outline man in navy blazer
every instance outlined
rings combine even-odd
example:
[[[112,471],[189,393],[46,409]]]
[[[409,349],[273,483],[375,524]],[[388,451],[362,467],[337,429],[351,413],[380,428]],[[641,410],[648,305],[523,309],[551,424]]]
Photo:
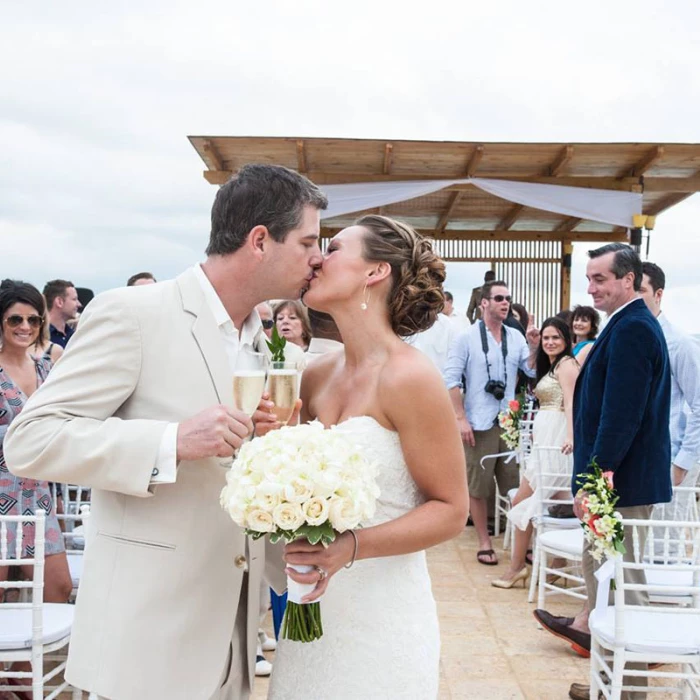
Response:
[[[608,314],[608,323],[596,341],[578,377],[574,397],[574,467],[572,489],[575,496],[579,489],[578,479],[594,457],[604,471],[612,471],[614,486],[619,495],[618,509],[624,518],[649,519],[654,504],[670,501],[672,494],[670,474],[671,448],[669,427],[671,376],[667,346],[661,327],[638,294],[642,280],[642,263],[636,252],[625,244],[615,243],[590,251],[587,269],[588,293],[592,295],[595,308]],[[542,610],[535,611],[536,618],[550,631],[572,642],[576,651],[583,652],[590,649],[588,610],[595,607],[597,584],[594,574],[598,565],[591,556],[586,542],[582,563],[588,598],[588,607],[574,619],[556,617]],[[622,698],[644,698],[645,678],[624,677],[626,685],[640,685],[640,692],[623,692]],[[573,684],[570,691],[571,698],[588,698],[588,686]],[[642,594],[633,592],[627,596],[630,604],[645,604]],[[635,572],[643,583],[644,571]],[[632,547],[628,546],[628,556],[632,557]],[[575,508],[580,518],[578,499]]]

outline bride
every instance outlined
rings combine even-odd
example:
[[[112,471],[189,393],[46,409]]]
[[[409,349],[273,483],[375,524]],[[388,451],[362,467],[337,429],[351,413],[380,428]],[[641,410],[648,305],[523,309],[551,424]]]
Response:
[[[326,426],[336,425],[380,463],[378,482],[381,490],[375,517],[354,533],[344,533],[326,549],[301,540],[285,546],[286,563],[315,566],[307,575],[288,569],[289,576],[302,583],[317,585],[305,601],[320,599],[325,635],[311,644],[281,640],[276,656],[269,697],[275,700],[328,697],[335,700],[365,698],[437,698],[440,645],[437,615],[424,550],[459,535],[467,518],[468,499],[463,448],[448,395],[440,376],[429,359],[400,339],[431,327],[443,305],[444,264],[433,251],[431,243],[406,225],[382,216],[366,216],[334,237],[303,301],[311,308],[332,315],[344,340],[344,350],[322,356],[305,371],[301,391],[303,420],[319,419]]]

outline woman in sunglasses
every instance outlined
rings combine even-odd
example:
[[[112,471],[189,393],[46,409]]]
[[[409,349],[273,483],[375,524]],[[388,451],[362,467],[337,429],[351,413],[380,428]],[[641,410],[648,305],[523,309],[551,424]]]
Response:
[[[35,357],[46,324],[44,300],[38,289],[27,283],[5,279],[0,286],[0,503],[6,505],[2,512],[8,514],[33,513],[40,508],[46,513],[45,574],[44,601],[62,603],[68,601],[72,587],[63,541],[50,492],[48,482],[17,478],[9,471],[4,459],[3,444],[9,425],[21,411],[29,398],[45,380],[51,365],[46,359]],[[34,529],[25,525],[23,529],[22,557],[29,556],[34,544]],[[7,524],[11,551],[15,552],[16,525]],[[0,580],[7,579],[7,571],[0,568]],[[23,574],[32,576],[30,571]]]

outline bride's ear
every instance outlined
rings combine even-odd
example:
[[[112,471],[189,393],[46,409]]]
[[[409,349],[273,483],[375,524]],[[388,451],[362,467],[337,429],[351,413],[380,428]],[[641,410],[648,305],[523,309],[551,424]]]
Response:
[[[391,266],[386,262],[381,261],[375,264],[372,270],[369,271],[366,282],[369,287],[379,283],[385,279],[391,276]]]

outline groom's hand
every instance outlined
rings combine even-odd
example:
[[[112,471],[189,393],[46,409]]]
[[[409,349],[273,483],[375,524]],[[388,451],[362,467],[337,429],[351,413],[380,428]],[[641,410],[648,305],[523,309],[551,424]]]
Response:
[[[253,429],[253,424],[250,418],[244,413],[238,410],[229,408],[223,405],[218,405],[207,409],[184,421],[179,424],[177,436],[177,460],[195,460],[213,457],[227,458],[233,455]]]

